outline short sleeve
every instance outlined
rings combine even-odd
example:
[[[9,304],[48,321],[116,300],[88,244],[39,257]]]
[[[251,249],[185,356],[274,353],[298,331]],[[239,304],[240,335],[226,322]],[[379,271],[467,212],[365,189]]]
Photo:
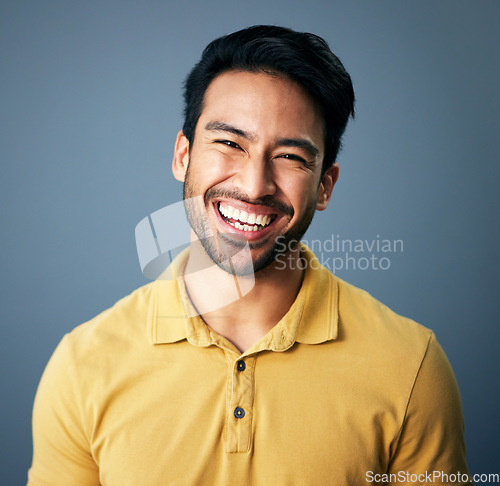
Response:
[[[86,429],[84,415],[82,411],[78,388],[79,383],[77,371],[72,355],[67,335],[56,349],[47,366],[41,379],[35,399],[33,413],[33,462],[28,474],[28,486],[99,486],[99,477],[98,468],[90,451],[89,433]]]
[[[417,374],[407,407],[405,418],[389,466],[389,472],[399,479],[389,484],[444,484],[451,483],[459,485],[472,484],[466,463],[464,436],[464,426],[461,401],[457,383],[449,362],[444,352],[433,334],[431,334],[427,349]],[[405,476],[406,481],[400,481]]]

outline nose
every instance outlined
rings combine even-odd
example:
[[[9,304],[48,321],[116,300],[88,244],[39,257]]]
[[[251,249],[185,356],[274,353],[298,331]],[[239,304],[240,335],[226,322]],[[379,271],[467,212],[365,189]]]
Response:
[[[239,169],[235,177],[235,185],[241,192],[247,195],[252,199],[256,199],[275,194],[277,189],[272,168],[270,166],[267,159],[263,154],[258,156],[249,157]]]

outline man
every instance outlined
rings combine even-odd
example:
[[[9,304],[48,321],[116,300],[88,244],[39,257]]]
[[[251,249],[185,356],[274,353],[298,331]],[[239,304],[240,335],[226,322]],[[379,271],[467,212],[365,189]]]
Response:
[[[366,293],[334,277],[300,241],[316,211],[326,209],[339,173],[336,158],[348,119],[354,112],[354,95],[349,75],[321,37],[278,27],[255,26],[211,42],[188,77],[185,88],[185,124],[176,141],[172,174],[183,183],[186,214],[193,231],[191,247],[173,262],[169,279],[160,279],[140,289],[65,337],[55,352],[42,378],[34,408],[34,457],[28,485],[271,485],[331,485],[445,483],[444,474],[456,476],[455,484],[468,484],[460,397],[449,363],[431,331],[394,313]],[[237,288],[237,298],[226,297]]]

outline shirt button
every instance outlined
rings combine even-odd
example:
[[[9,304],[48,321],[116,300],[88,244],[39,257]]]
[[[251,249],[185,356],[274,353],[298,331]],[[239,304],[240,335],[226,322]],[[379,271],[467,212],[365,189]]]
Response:
[[[245,412],[243,408],[237,407],[234,411],[234,416],[238,419],[240,419],[244,417],[245,416]]]
[[[237,370],[240,371],[244,371],[246,369],[246,365],[244,361],[242,360],[241,360],[237,362]]]

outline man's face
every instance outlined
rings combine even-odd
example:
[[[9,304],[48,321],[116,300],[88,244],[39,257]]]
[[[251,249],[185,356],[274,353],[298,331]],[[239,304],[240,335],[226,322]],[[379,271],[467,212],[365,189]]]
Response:
[[[338,168],[336,164],[321,177],[321,169],[324,152],[323,120],[320,111],[302,87],[289,80],[267,74],[242,71],[229,71],[218,76],[209,86],[205,94],[203,109],[197,124],[193,144],[190,151],[188,142],[182,133],[178,135],[173,167],[175,177],[184,182],[184,199],[202,196],[205,205],[204,214],[193,208],[187,210],[191,226],[200,238],[209,224],[214,236],[214,240],[201,240],[212,260],[227,271],[238,274],[248,273],[248,268],[224,268],[228,264],[221,263],[221,247],[238,249],[248,241],[253,264],[253,271],[258,272],[272,263],[280,247],[301,238],[310,224],[316,209],[326,209],[337,174]]]

